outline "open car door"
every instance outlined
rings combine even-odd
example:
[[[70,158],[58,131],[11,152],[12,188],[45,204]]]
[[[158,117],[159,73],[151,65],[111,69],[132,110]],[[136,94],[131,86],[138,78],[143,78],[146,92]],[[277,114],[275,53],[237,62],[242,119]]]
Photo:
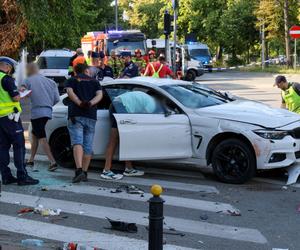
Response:
[[[188,158],[192,156],[191,137],[191,129],[188,117],[183,114],[173,114],[166,117],[164,114],[132,114],[124,113],[120,114],[116,113],[114,116],[117,122],[117,126],[119,131],[120,144],[119,147],[119,160],[146,160],[165,159]]]

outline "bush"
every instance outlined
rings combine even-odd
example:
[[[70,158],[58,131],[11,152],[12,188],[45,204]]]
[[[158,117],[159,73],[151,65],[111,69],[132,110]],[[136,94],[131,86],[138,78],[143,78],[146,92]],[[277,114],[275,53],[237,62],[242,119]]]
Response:
[[[226,62],[226,64],[228,67],[235,66],[243,65],[244,63],[245,62],[241,59],[236,57],[234,58],[229,58]]]

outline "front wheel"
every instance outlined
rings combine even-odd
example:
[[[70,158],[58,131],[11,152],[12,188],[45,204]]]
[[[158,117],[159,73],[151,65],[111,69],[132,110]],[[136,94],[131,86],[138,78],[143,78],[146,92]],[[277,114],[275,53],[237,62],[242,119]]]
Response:
[[[256,171],[256,158],[254,154],[248,145],[242,141],[237,139],[226,139],[217,145],[213,152],[212,157],[212,165],[214,172],[219,180],[226,183],[236,184],[240,184],[244,183],[250,179],[255,175]]]
[[[186,72],[185,80],[188,81],[194,81],[196,78],[196,72],[193,70],[188,70],[187,74]]]
[[[49,143],[53,156],[56,161],[60,166],[67,167],[74,167],[74,162],[73,153],[71,145],[69,133],[67,128],[62,128],[57,130],[51,135]]]

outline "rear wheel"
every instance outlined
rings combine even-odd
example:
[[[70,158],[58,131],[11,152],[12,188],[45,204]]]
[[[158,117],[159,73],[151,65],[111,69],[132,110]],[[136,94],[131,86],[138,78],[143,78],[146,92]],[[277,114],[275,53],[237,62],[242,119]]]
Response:
[[[71,145],[70,138],[67,128],[63,128],[56,130],[51,136],[49,144],[53,155],[56,161],[60,166],[67,167],[74,167],[74,162],[73,153]]]
[[[190,70],[186,73],[185,80],[188,81],[194,81],[196,78],[196,72],[194,70]]]
[[[244,183],[250,179],[255,175],[256,169],[256,160],[255,156],[249,146],[244,142],[240,140],[236,139],[226,139],[217,145],[213,152],[212,159],[212,165],[214,172],[220,181],[227,183],[238,184]]]

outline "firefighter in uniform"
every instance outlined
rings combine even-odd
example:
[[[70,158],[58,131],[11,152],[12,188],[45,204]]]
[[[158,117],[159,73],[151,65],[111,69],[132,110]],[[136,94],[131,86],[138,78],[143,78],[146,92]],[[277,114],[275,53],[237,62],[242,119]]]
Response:
[[[150,50],[148,53],[149,58],[149,62],[156,62],[156,52],[154,50]]]
[[[28,176],[25,166],[25,141],[23,132],[24,132],[20,118],[21,109],[20,100],[20,95],[15,84],[15,80],[10,76],[14,73],[17,62],[8,57],[0,57],[0,168],[2,179],[2,183],[6,185],[14,183],[18,183],[18,185],[34,185],[40,182]],[[14,163],[17,170],[17,179],[13,176],[9,167],[10,159],[9,151],[12,145],[13,147]]]
[[[132,61],[138,66],[140,74],[144,74],[146,66],[146,64],[147,64],[142,55],[142,53],[140,49],[136,49],[135,52],[135,56]]]
[[[122,62],[117,56],[115,51],[113,50],[111,50],[109,59],[107,65],[111,67],[113,70],[113,72],[114,78],[118,78],[119,77],[122,70],[124,66]]]

